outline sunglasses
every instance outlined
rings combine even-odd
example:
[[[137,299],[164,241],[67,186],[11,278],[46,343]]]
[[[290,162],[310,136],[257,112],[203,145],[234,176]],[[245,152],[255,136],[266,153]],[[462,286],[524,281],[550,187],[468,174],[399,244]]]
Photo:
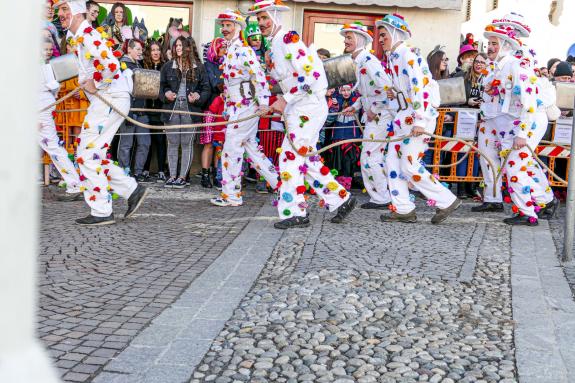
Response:
[[[249,39],[253,41],[260,41],[262,40],[262,36],[260,35],[253,35],[255,36],[250,36]]]

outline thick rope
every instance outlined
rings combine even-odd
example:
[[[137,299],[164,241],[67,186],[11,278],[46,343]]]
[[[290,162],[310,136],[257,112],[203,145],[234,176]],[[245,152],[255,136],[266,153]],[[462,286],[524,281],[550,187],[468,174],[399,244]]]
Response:
[[[97,92],[91,94],[96,97],[129,122],[135,125],[152,130],[167,130],[193,128],[209,126],[221,126],[235,124],[257,118],[275,118],[280,116],[272,115],[267,115],[261,112],[236,120],[219,122],[187,124],[181,125],[158,126],[141,123],[122,112],[111,102]],[[508,156],[505,156],[503,164],[497,173],[495,169],[493,162],[471,143],[457,138],[447,137],[437,135],[423,132],[427,136],[440,140],[459,142],[478,152],[489,164],[494,177],[493,195],[495,196],[497,191],[497,183],[507,162]],[[334,147],[348,143],[371,142],[389,143],[401,141],[405,139],[414,136],[409,135],[392,139],[349,139],[336,142],[315,151],[306,153],[304,156],[309,157],[318,155]],[[208,114],[196,112],[163,110],[140,108],[135,108],[131,111],[170,113],[177,113],[203,116],[208,115],[216,117],[223,117],[219,115]],[[567,182],[557,175],[542,162],[536,153],[531,147],[527,146],[535,159],[542,166],[555,178],[566,186]],[[79,86],[64,96],[48,106],[42,109],[41,112],[45,111],[55,106],[76,94],[82,88]],[[435,165],[431,167],[445,168],[455,166],[465,160],[471,151],[471,150],[454,164],[442,165]],[[286,136],[292,147],[297,153],[298,150],[286,130]],[[355,115],[356,121],[363,133],[362,126],[357,115]],[[338,115],[343,114],[343,112],[337,112],[330,115]],[[81,109],[76,110],[70,110],[65,112],[80,111],[85,111]],[[553,144],[548,141],[540,141],[543,142]],[[567,147],[571,145],[563,145]]]

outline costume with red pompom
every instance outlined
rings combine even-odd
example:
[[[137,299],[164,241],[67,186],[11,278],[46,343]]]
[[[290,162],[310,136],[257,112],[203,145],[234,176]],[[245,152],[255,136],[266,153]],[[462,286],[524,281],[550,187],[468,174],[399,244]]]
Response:
[[[228,46],[222,65],[224,85],[225,112],[230,121],[237,120],[256,114],[258,106],[268,106],[270,94],[269,85],[261,65],[253,49],[245,44],[240,37],[240,32],[245,26],[245,21],[242,16],[231,10],[227,10],[219,15],[216,20],[220,22],[229,21],[236,24],[236,34],[231,41],[227,42]],[[273,189],[277,188],[278,174],[275,167],[262,151],[256,137],[260,118],[253,118],[246,121],[227,125],[222,153],[222,189],[221,198],[237,205],[242,204],[241,175],[244,153],[247,153],[247,160],[258,173],[262,175]],[[220,199],[215,199],[216,204],[221,205]]]
[[[78,145],[77,154],[78,162],[81,174],[85,177],[84,185],[84,197],[91,209],[91,215],[97,217],[109,217],[112,213],[112,202],[115,194],[127,199],[137,187],[136,181],[125,173],[123,169],[108,160],[108,149],[113,138],[122,123],[124,118],[95,96],[88,94],[90,105],[77,141]],[[102,27],[94,28],[85,19],[80,25],[73,37],[73,41],[79,61],[79,84],[93,79],[99,95],[104,97],[114,104],[121,112],[127,115],[130,108],[131,74],[122,73],[118,59],[122,52],[112,50],[114,42]]]
[[[306,46],[301,40],[297,32],[284,30],[278,20],[276,13],[290,9],[278,1],[265,0],[256,2],[248,14],[254,15],[266,11],[274,22],[274,35],[269,37],[271,48],[268,54],[269,60],[268,69],[272,80],[280,84],[287,105],[283,113],[286,127],[286,136],[282,144],[279,163],[281,181],[279,191],[278,210],[280,218],[306,217],[307,203],[303,193],[298,193],[306,181],[324,202],[322,204],[331,211],[334,211],[350,198],[350,194],[337,182],[327,167],[323,166],[320,156],[304,157],[307,153],[313,151],[318,141],[320,132],[327,118],[328,108],[325,96],[327,88],[327,80],[323,65],[315,50]]]
[[[357,82],[354,88],[361,94],[352,107],[357,111],[363,109],[364,113],[362,122],[365,126],[363,134],[364,138],[382,140],[386,139],[388,135],[388,129],[393,119],[398,106],[396,100],[388,100],[386,92],[393,87],[390,75],[386,73],[379,60],[368,49],[372,42],[371,32],[362,24],[358,22],[344,25],[340,32],[343,36],[347,32],[354,33],[358,42],[363,42],[352,55],[356,64],[356,74]],[[360,160],[364,186],[370,197],[370,202],[381,205],[387,204],[391,202],[385,169],[384,152],[386,144],[381,142],[363,142]],[[367,117],[368,112],[375,114],[375,118],[370,121]]]
[[[72,162],[68,156],[68,153],[61,143],[57,133],[53,114],[55,105],[46,110],[42,110],[56,101],[55,97],[61,85],[55,80],[53,70],[49,64],[42,64],[40,74],[40,106],[39,121],[40,125],[39,134],[39,142],[40,146],[50,157],[53,163],[61,175],[66,185],[66,192],[72,194],[80,192],[80,182],[78,174]]]
[[[545,133],[548,122],[537,76],[528,63],[514,56],[515,52],[521,48],[523,44],[518,38],[516,29],[509,23],[498,23],[486,26],[485,37],[496,37],[503,41],[501,45],[508,44],[510,49],[500,48],[499,60],[491,66],[490,85],[493,89],[491,96],[500,108],[497,117],[493,119],[493,129],[497,132],[501,153],[501,160],[506,154],[507,160],[504,170],[507,174],[509,194],[520,214],[537,220],[537,206],[544,206],[553,200],[553,195],[544,174],[537,164],[528,148],[514,149],[514,142],[516,137],[525,139],[528,146],[535,149]],[[489,194],[491,190],[487,190],[485,194]],[[497,148],[497,144],[491,146]]]
[[[387,72],[391,75],[395,90],[401,92],[403,96],[398,93],[398,102],[405,104],[403,109],[398,112],[392,122],[389,135],[400,137],[409,135],[415,127],[421,128],[428,133],[434,133],[438,113],[436,109],[439,105],[439,97],[434,90],[434,80],[425,60],[419,55],[418,51],[407,46],[405,40],[411,36],[408,25],[400,15],[386,15],[383,19],[376,22],[376,27],[384,27],[392,37],[392,49],[387,54]],[[402,141],[389,144],[385,161],[387,171],[389,188],[393,205],[399,215],[409,214],[414,211],[415,205],[409,195],[408,183],[412,183],[425,197],[435,201],[435,206],[439,209],[446,209],[456,202],[456,197],[433,176],[428,171],[422,161],[425,152],[428,148],[429,136],[422,135],[415,137],[408,137]]]

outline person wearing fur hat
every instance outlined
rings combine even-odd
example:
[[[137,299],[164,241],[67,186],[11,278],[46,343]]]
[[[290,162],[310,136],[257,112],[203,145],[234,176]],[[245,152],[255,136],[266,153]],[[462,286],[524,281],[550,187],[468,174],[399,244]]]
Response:
[[[267,65],[271,78],[280,85],[283,93],[271,107],[272,111],[283,114],[286,127],[286,136],[283,141],[279,160],[281,181],[277,205],[281,221],[274,224],[274,228],[283,229],[308,226],[310,222],[307,216],[307,204],[305,196],[307,182],[321,199],[320,204],[336,214],[330,221],[340,224],[354,208],[357,202],[335,179],[328,167],[323,165],[319,156],[305,156],[313,151],[319,138],[319,134],[327,118],[328,108],[325,96],[328,83],[323,65],[315,50],[306,46],[301,40],[297,32],[284,30],[279,17],[280,12],[290,10],[279,0],[256,0],[248,14],[257,16],[261,32],[270,41],[271,47],[266,56]]]
[[[551,214],[557,206],[545,206],[553,200],[550,190],[542,190],[540,177],[542,173],[534,171],[535,160],[527,146],[535,149],[547,129],[547,116],[543,113],[538,113],[539,109],[544,107],[539,95],[539,90],[536,75],[527,63],[515,57],[514,53],[522,48],[522,43],[513,27],[506,25],[498,26],[491,24],[486,27],[484,35],[488,40],[488,55],[491,62],[484,93],[489,103],[486,109],[485,122],[480,128],[479,140],[480,149],[497,164],[501,163],[503,157],[507,156],[505,168],[510,198],[514,204],[513,208],[514,216],[503,220],[506,224],[534,226],[538,224],[538,215],[552,209]],[[483,178],[491,179],[490,170],[482,161]],[[485,195],[489,196],[492,192],[493,182],[486,183]]]
[[[110,143],[124,118],[95,96],[96,93],[109,100],[124,114],[128,114],[131,100],[130,94],[131,90],[130,78],[122,72],[118,59],[122,52],[111,50],[114,42],[101,26],[95,30],[85,18],[86,8],[86,0],[60,0],[56,2],[59,9],[59,17],[63,27],[74,35],[72,43],[76,46],[77,55],[79,60],[79,82],[88,95],[90,104],[79,136],[76,140],[77,146],[77,162],[81,171],[80,179],[83,183],[84,197],[91,209],[91,214],[75,221],[82,225],[106,225],[115,223],[112,206],[112,200],[119,196],[128,199],[128,209],[124,215],[127,219],[140,207],[146,196],[147,190],[132,178],[126,175],[123,169],[113,163],[107,155]]]
[[[386,72],[391,76],[393,83],[393,96],[397,98],[401,108],[392,122],[388,136],[407,137],[402,141],[388,144],[386,167],[392,202],[390,206],[391,214],[380,216],[383,222],[401,222],[412,223],[417,221],[414,202],[410,198],[408,184],[412,183],[428,200],[428,205],[438,207],[431,221],[434,225],[441,223],[461,205],[461,201],[434,177],[429,173],[421,162],[428,147],[429,137],[422,133],[434,133],[438,113],[436,109],[439,105],[439,95],[426,62],[419,54],[417,50],[407,46],[405,41],[411,37],[410,28],[402,16],[395,14],[386,16],[376,22],[379,40],[386,54],[387,64]]]
[[[386,92],[392,88],[391,78],[384,70],[380,62],[369,50],[373,40],[372,34],[365,25],[359,23],[345,24],[339,33],[344,37],[345,53],[351,54],[356,66],[356,72],[357,82],[354,88],[358,90],[361,95],[353,105],[343,110],[345,114],[352,115],[363,109],[363,122],[365,126],[363,134],[365,138],[383,140],[387,138],[388,128],[397,109],[397,101],[389,100]],[[365,209],[387,209],[391,201],[385,173],[384,152],[386,144],[378,142],[363,142],[360,160],[363,180],[365,188],[370,197],[370,201],[360,206]]]
[[[268,108],[270,94],[269,87],[263,70],[254,51],[240,37],[241,32],[246,26],[245,19],[240,14],[231,10],[227,10],[218,16],[216,20],[220,23],[222,32],[227,45],[227,52],[224,57],[223,68],[225,107],[225,113],[231,121],[241,119]],[[278,176],[275,167],[264,154],[258,144],[256,137],[259,119],[253,118],[246,121],[231,124],[227,126],[222,154],[222,191],[220,197],[211,199],[211,203],[218,206],[241,206],[243,202],[242,198],[241,181],[244,152],[248,154],[248,160],[256,171],[263,176],[273,189],[277,188]]]

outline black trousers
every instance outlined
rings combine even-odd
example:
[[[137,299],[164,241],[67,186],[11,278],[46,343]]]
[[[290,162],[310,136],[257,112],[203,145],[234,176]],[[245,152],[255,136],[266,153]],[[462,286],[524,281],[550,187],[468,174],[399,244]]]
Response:
[[[166,165],[167,149],[167,144],[166,137],[165,133],[159,130],[151,130],[151,145],[146,163],[145,162],[144,170],[149,171],[154,151],[156,154],[158,172],[165,172]],[[150,121],[150,125],[163,126],[163,122],[159,121]]]

